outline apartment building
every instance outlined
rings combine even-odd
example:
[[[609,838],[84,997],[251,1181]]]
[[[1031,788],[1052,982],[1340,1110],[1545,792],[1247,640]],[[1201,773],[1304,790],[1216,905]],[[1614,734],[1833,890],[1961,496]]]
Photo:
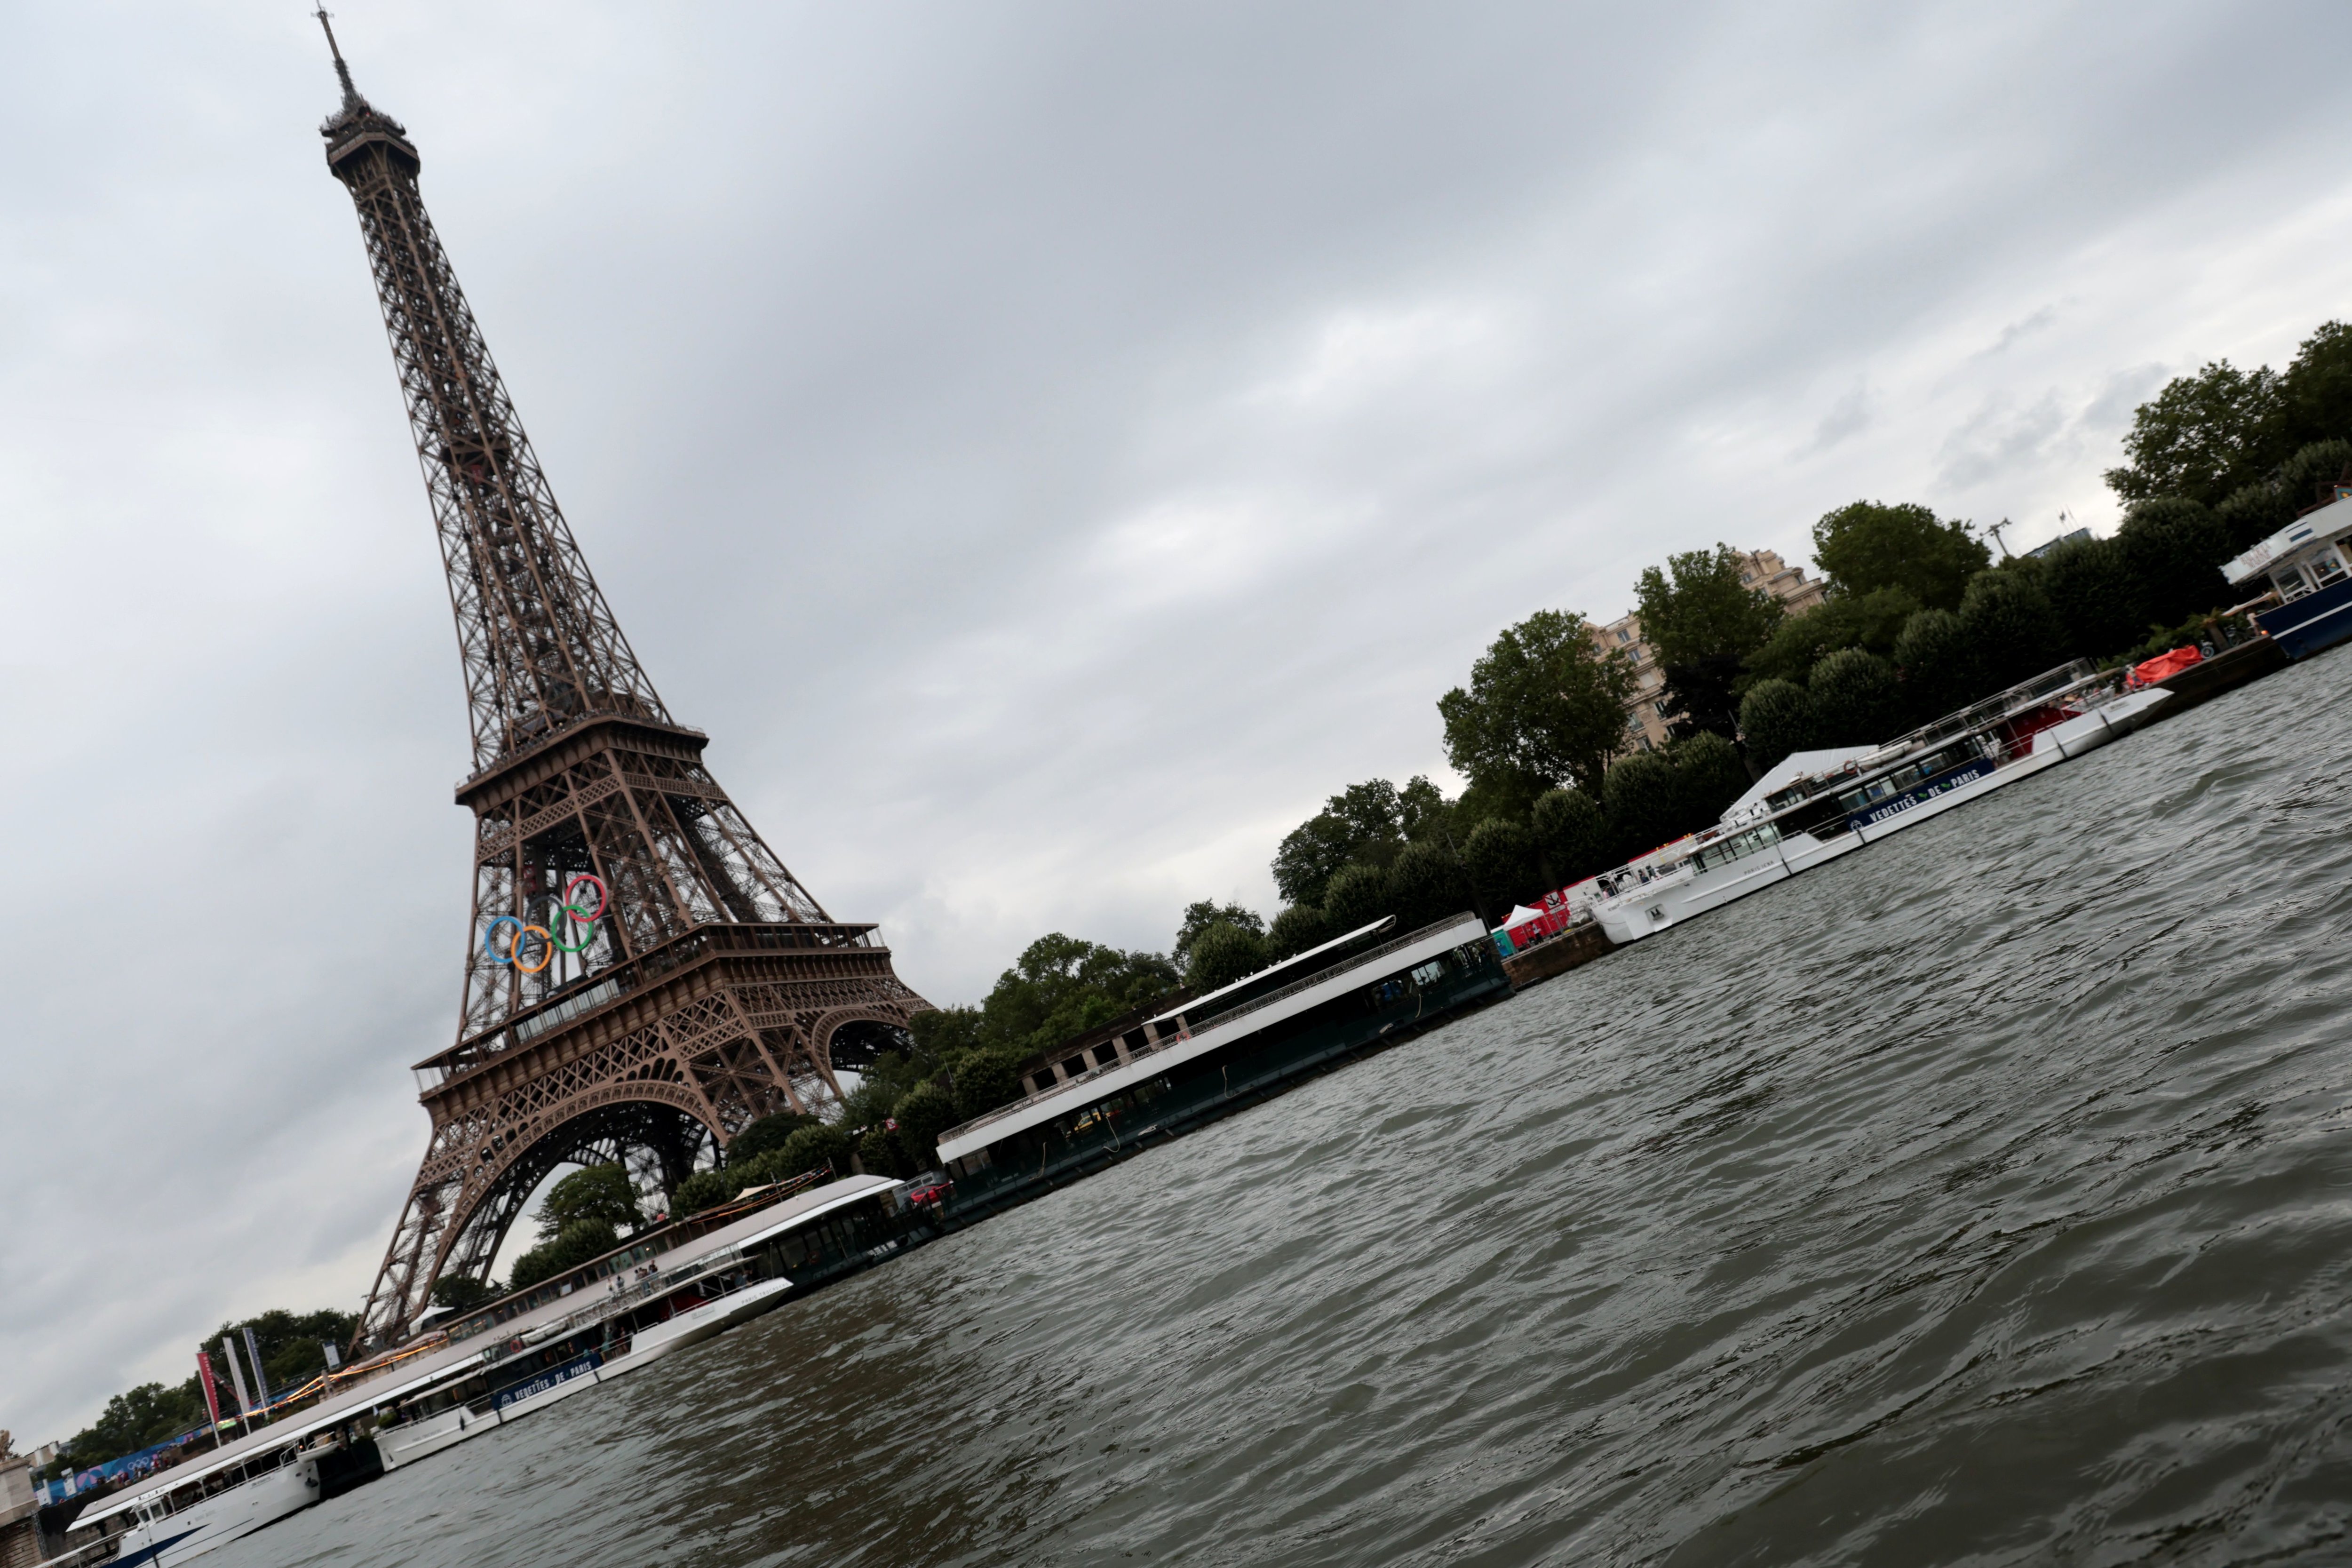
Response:
[[[1664,673],[1643,633],[1638,615],[1630,613],[1615,621],[1591,629],[1597,649],[1622,654],[1633,663],[1635,689],[1626,707],[1627,750],[1651,750],[1664,744],[1676,708],[1665,688]],[[1742,555],[1741,583],[1769,592],[1790,616],[1802,614],[1821,605],[1826,597],[1824,584],[1808,578],[1803,568],[1788,565],[1775,552],[1756,550]]]

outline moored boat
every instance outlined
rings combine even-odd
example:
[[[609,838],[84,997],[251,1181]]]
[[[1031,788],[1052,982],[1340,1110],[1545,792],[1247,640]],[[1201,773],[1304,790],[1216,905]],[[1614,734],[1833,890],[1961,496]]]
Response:
[[[2079,661],[2050,671],[1879,747],[1795,753],[1764,776],[1716,826],[1602,876],[1591,911],[1612,942],[1630,943],[1812,868],[2099,747],[2136,729],[2173,698],[2166,689],[2125,690],[2122,677]]]

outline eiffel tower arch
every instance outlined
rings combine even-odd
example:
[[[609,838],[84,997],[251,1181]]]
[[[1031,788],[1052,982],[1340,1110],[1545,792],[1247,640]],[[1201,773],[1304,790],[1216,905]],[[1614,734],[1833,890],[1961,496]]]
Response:
[[[836,1069],[860,1065],[929,1005],[898,979],[875,925],[835,921],[775,856],[703,764],[706,735],[675,721],[622,634],[557,504],[420,199],[417,153],[402,126],[359,95],[322,10],[343,101],[321,129],[329,168],[353,198],[433,514],[457,631],[471,731],[473,770],[455,796],[475,817],[471,898],[457,1042],[415,1067],[431,1139],[362,1318],[361,1342],[386,1345],[405,1336],[444,1273],[482,1279],[532,1190],[562,1163],[612,1158],[666,1192],[751,1121],[783,1110],[821,1112],[841,1097]]]

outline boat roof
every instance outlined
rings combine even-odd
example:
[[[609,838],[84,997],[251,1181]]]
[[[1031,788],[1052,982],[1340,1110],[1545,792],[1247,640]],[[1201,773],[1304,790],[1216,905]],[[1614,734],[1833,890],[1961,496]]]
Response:
[[[1146,1025],[1160,1023],[1201,1011],[1203,1005],[1255,984],[1280,972],[1296,969],[1316,958],[1368,935],[1390,929],[1395,922],[1395,916],[1385,917],[1257,971],[1216,990],[1192,997],[1181,1005],[1146,1021]]]
[[[2281,560],[2306,547],[2328,542],[2352,531],[2352,498],[2341,498],[2304,514],[2284,530],[2274,533],[2221,566],[2227,582],[2235,585],[2261,573]]]
[[[416,1355],[405,1365],[354,1384],[306,1411],[250,1432],[205,1456],[157,1473],[145,1484],[79,1518],[76,1527],[114,1515],[187,1484],[251,1460],[430,1385],[470,1372],[489,1346],[578,1311],[585,1303],[578,1290],[500,1323],[495,1335],[483,1334]],[[805,1191],[653,1258],[652,1265],[665,1271],[695,1262],[713,1252],[753,1245],[847,1204],[906,1184],[879,1175],[855,1174]]]
[[[1384,970],[1407,967],[1467,942],[1488,940],[1485,922],[1476,914],[1465,911],[1393,940],[1322,974],[1313,975],[1204,1023],[1196,1034],[1148,1051],[1115,1067],[1099,1068],[946,1131],[937,1141],[942,1162],[960,1158],[1061,1115],[1072,1113],[1199,1056],[1327,1000],[1326,986],[1348,987],[1360,983],[1356,971],[1377,961]],[[1361,930],[1381,930],[1385,921]]]
[[[1840,746],[1791,752],[1770,769],[1722,814],[1720,820],[1727,824],[1741,821],[1771,796],[1803,778],[1829,773],[1851,763],[1858,763],[1881,750],[1880,744]]]

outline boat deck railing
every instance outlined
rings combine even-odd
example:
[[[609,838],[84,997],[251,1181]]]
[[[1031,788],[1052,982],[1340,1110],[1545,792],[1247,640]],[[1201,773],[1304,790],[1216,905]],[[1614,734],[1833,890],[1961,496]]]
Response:
[[[1203,1022],[1202,1029],[1218,1028],[1323,984],[1343,973],[1427,939],[1431,934],[1475,916],[1458,913],[1349,958]],[[1095,1068],[940,1133],[938,1142],[964,1136],[1051,1100],[1069,1094],[1117,1071],[1193,1037],[1189,1026],[1183,1032],[1129,1048],[1129,1057],[1113,1064]]]

